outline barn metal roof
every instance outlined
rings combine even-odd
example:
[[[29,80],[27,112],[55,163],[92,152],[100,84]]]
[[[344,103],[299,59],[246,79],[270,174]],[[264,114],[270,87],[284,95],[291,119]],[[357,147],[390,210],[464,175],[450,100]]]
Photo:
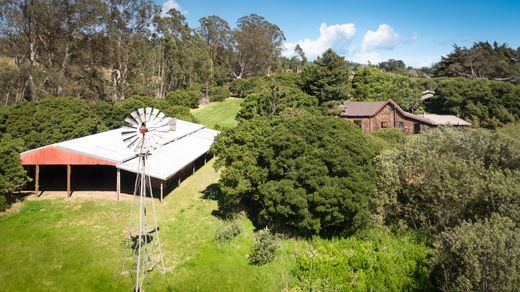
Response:
[[[191,134],[157,149],[151,152],[151,154],[148,158],[148,163],[149,167],[146,171],[148,175],[157,179],[166,180],[181,170],[187,165],[194,161],[206,153],[209,149],[214,140],[214,138],[219,132],[205,128],[203,128]],[[138,172],[138,159],[136,158],[126,161],[126,162],[115,167],[134,173]]]
[[[432,124],[437,125],[442,125],[461,126],[471,126],[471,123],[468,122],[453,115],[448,115],[426,114],[421,114],[417,116],[419,116],[427,119],[431,121]]]
[[[23,165],[44,164],[71,164],[75,165],[90,164],[97,164],[114,165],[118,168],[136,173],[138,159],[135,153],[128,149],[124,144],[121,138],[121,128],[117,129],[91,135],[57,143],[24,152],[20,154]],[[153,177],[165,180],[208,151],[216,135],[220,132],[208,129],[201,125],[177,119],[176,130],[165,134],[163,144],[151,152],[149,163],[150,168],[147,172]],[[56,158],[61,155],[60,159]]]

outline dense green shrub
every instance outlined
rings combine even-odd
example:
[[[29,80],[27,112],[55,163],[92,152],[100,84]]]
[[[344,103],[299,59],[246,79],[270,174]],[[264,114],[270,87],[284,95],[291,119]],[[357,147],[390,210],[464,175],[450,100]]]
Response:
[[[0,140],[0,195],[9,193],[21,189],[29,180],[24,169],[20,164],[20,158],[19,154],[23,149],[23,141],[20,139],[12,139],[11,134],[4,134]]]
[[[67,97],[48,97],[38,101],[22,103],[11,107],[7,110],[8,114],[5,123],[5,132],[11,134],[13,138],[20,138],[24,140],[25,144],[25,149],[30,149],[62,141],[92,134],[102,130],[106,130],[106,126],[86,102],[77,98]]]
[[[378,159],[378,178],[377,183],[378,191],[371,198],[373,211],[392,223],[403,223],[411,227],[424,229],[434,234],[458,225],[461,221],[485,218],[494,212],[510,217],[516,222],[520,222],[520,151],[520,141],[514,139],[500,133],[483,130],[459,130],[447,128],[441,128],[417,136],[407,142],[405,146],[381,154]]]
[[[245,99],[237,116],[238,119],[248,120],[258,116],[276,115],[288,110],[302,109],[309,110],[316,109],[318,102],[317,98],[309,95],[296,88],[276,85],[278,84],[272,82],[272,85],[262,90],[261,92],[249,94]]]
[[[180,89],[167,93],[166,100],[172,105],[182,106],[186,106],[190,108],[197,108],[199,101],[202,96],[201,92],[196,89]]]
[[[306,65],[300,74],[298,84],[303,91],[318,98],[320,104],[330,101],[337,100],[346,100],[348,97],[350,89],[348,64],[344,57],[340,56],[330,49],[328,49],[311,64]]]
[[[242,233],[242,226],[239,220],[234,220],[230,222],[228,222],[218,229],[216,233],[214,238],[217,243],[221,243],[221,244],[234,238],[237,236]]]
[[[425,107],[427,111],[436,113],[457,115],[471,121],[474,126],[478,126],[490,128],[496,128],[504,124],[520,120],[520,86],[516,86],[509,83],[497,81],[491,81],[486,79],[470,80],[463,78],[437,78],[436,83],[435,96],[425,102]]]
[[[512,124],[508,124],[503,127],[499,128],[498,131],[515,139],[520,140],[520,124],[516,123],[510,123]]]
[[[264,77],[251,77],[246,79],[236,79],[230,83],[229,88],[230,92],[238,97],[243,98],[252,93],[256,93],[262,91],[265,86],[267,86],[267,83]]]
[[[509,218],[497,216],[491,216],[491,218],[478,221],[474,223],[466,222],[448,231],[442,233],[436,244],[437,248],[433,272],[433,279],[438,289],[445,291],[516,291],[520,285],[520,231],[517,220],[516,224]]]
[[[384,129],[381,129],[377,131],[373,132],[367,134],[367,138],[368,140],[378,152],[385,150],[393,149],[399,146],[404,145],[407,140],[407,135],[400,130],[396,128],[388,128]]]
[[[0,212],[2,212],[6,210],[8,206],[7,205],[6,197],[2,194],[0,194]]]
[[[217,157],[215,167],[222,170],[220,185],[228,206],[245,207],[256,224],[262,226],[268,225],[277,229],[306,235],[339,233],[345,230],[354,230],[365,223],[368,213],[368,197],[373,191],[374,170],[372,160],[374,153],[359,128],[347,121],[331,117],[301,113],[293,116],[276,116],[268,118],[261,117],[241,123],[235,128],[226,130],[219,135],[211,150]]]
[[[268,227],[257,232],[253,246],[250,255],[248,256],[250,264],[257,265],[263,265],[271,262],[275,259],[276,255],[279,245],[279,241],[276,235],[272,234]]]
[[[344,239],[336,239],[328,240],[315,238],[311,243],[307,251],[300,254],[297,259],[297,263],[293,273],[296,278],[295,290],[310,291],[422,291],[429,289],[429,258],[432,252],[428,246],[410,235],[393,235],[384,229],[370,229],[360,234]]]
[[[230,96],[230,92],[227,87],[223,86],[217,86],[211,88],[210,100],[214,102],[217,101],[223,101]]]
[[[352,94],[355,99],[361,101],[384,101],[390,99],[394,100],[398,104],[405,109],[409,110],[413,107],[420,108],[420,99],[422,91],[430,88],[423,88],[418,79],[408,77],[403,75],[385,72],[375,68],[368,67],[358,69],[352,80]]]

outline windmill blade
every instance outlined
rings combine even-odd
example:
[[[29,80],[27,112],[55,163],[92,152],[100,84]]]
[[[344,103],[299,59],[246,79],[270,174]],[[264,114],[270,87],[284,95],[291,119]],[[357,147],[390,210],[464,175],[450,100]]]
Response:
[[[138,125],[138,121],[135,120],[133,116],[129,115],[125,120],[125,123],[128,125],[125,127],[137,127]]]
[[[139,108],[138,110],[138,114],[141,119],[143,122],[147,122],[145,113],[145,109],[143,108]]]
[[[143,122],[138,113],[138,112],[135,111],[130,114],[134,119],[134,120],[138,122],[136,123],[140,126],[142,123]]]
[[[151,115],[151,119],[150,117],[151,120],[156,120],[157,116],[160,112],[158,109],[155,108],[154,107]]]
[[[146,121],[152,121],[151,117],[152,111],[153,109],[150,107],[146,107],[145,111]]]

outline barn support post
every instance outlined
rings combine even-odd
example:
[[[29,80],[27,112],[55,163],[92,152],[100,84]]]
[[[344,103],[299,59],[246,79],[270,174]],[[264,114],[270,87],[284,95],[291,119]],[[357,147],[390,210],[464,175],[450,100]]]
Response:
[[[207,162],[207,153],[204,153],[204,166]]]
[[[38,164],[36,164],[35,167],[35,194],[38,198],[39,196],[39,176],[40,168]]]
[[[162,204],[163,200],[163,182],[161,182],[160,185],[160,201]]]
[[[69,164],[67,164],[67,196],[70,197],[71,197],[72,194],[71,189],[71,165]]]
[[[116,187],[117,199],[119,202],[120,198],[121,188],[120,182],[121,176],[120,170],[121,169],[117,168],[116,181]]]

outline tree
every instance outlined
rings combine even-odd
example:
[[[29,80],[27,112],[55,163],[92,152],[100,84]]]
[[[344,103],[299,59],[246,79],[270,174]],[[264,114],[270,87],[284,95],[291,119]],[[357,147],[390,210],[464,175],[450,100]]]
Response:
[[[406,226],[426,231],[430,234],[436,234],[456,226],[461,222],[486,218],[495,213],[508,217],[516,222],[520,222],[520,190],[517,186],[520,182],[520,142],[503,134],[481,130],[440,128],[420,135],[409,141],[402,147],[382,153],[377,160],[378,179],[376,183],[378,191],[372,196],[372,211],[380,215],[387,223]]]
[[[264,17],[254,14],[239,18],[237,22],[237,28],[233,33],[236,44],[237,58],[235,62],[235,70],[233,73],[237,79],[248,76],[261,75],[270,74],[273,70],[282,51],[285,38],[283,33],[278,26],[267,21]]]
[[[442,57],[441,61],[433,66],[434,74],[438,76],[463,77],[473,79],[487,78],[516,83],[520,82],[520,49],[515,50],[511,48],[506,44],[499,44],[495,41],[492,45],[488,42],[475,42],[471,48],[461,47],[457,45],[453,45],[453,51],[446,56]]]
[[[29,180],[25,170],[20,164],[20,158],[19,153],[23,151],[23,141],[20,139],[13,139],[10,134],[4,134],[0,139],[0,195],[11,193],[22,188]]]
[[[419,84],[415,79],[405,76],[391,73],[387,73],[375,68],[367,67],[358,69],[352,80],[352,95],[356,101],[385,101],[389,99],[393,100],[402,107],[407,110],[419,109],[421,93],[423,90]]]
[[[345,59],[337,54],[329,48],[322,56],[318,57],[314,63],[306,66],[304,68],[300,75],[299,84],[302,90],[311,95],[316,96],[319,100],[320,104],[330,101],[340,100],[344,100],[348,98],[349,90],[349,72],[347,63]]]
[[[368,197],[372,193],[374,171],[371,160],[374,154],[360,130],[351,123],[336,118],[302,113],[294,116],[277,116],[266,118],[257,118],[241,123],[238,127],[222,132],[210,150],[217,156],[215,168],[223,170],[219,185],[226,198],[227,206],[237,209],[245,208],[257,225],[273,227],[279,231],[293,232],[301,235],[324,234],[339,234],[357,229],[366,222]]]
[[[406,68],[406,67],[405,63],[401,60],[389,59],[389,60],[382,62],[379,63],[378,66],[381,69],[388,72],[393,72],[397,73],[404,72]]]
[[[107,128],[86,102],[77,98],[67,97],[48,97],[35,102],[28,102],[13,106],[9,109],[5,125],[5,132],[11,134],[14,139],[23,139],[25,143],[25,150],[39,147],[66,140],[93,134]]]
[[[520,230],[517,223],[508,218],[494,215],[488,219],[484,219],[473,223],[465,222],[459,226],[442,233],[436,243],[437,251],[433,267],[433,278],[436,285],[441,291],[515,291],[520,285],[520,246]]]
[[[109,62],[111,67],[112,93],[112,100],[123,100],[127,95],[126,91],[128,78],[134,69],[133,62],[139,63],[139,59],[133,57],[137,56],[133,53],[134,45],[144,36],[149,35],[149,30],[153,16],[158,11],[154,11],[152,1],[148,0],[106,0],[106,33],[108,36],[108,44]]]
[[[209,54],[211,58],[211,63],[212,81],[214,81],[220,85],[229,80],[231,75],[231,64],[233,45],[233,34],[227,21],[217,16],[213,15],[199,19],[200,27],[198,31],[208,46]]]
[[[292,110],[298,110],[302,109],[307,110],[311,110],[316,109],[318,105],[318,101],[316,97],[307,94],[297,88],[280,84],[280,82],[271,79],[268,86],[254,93],[247,95],[237,116],[240,119],[251,119],[260,116],[264,116],[277,115]]]

